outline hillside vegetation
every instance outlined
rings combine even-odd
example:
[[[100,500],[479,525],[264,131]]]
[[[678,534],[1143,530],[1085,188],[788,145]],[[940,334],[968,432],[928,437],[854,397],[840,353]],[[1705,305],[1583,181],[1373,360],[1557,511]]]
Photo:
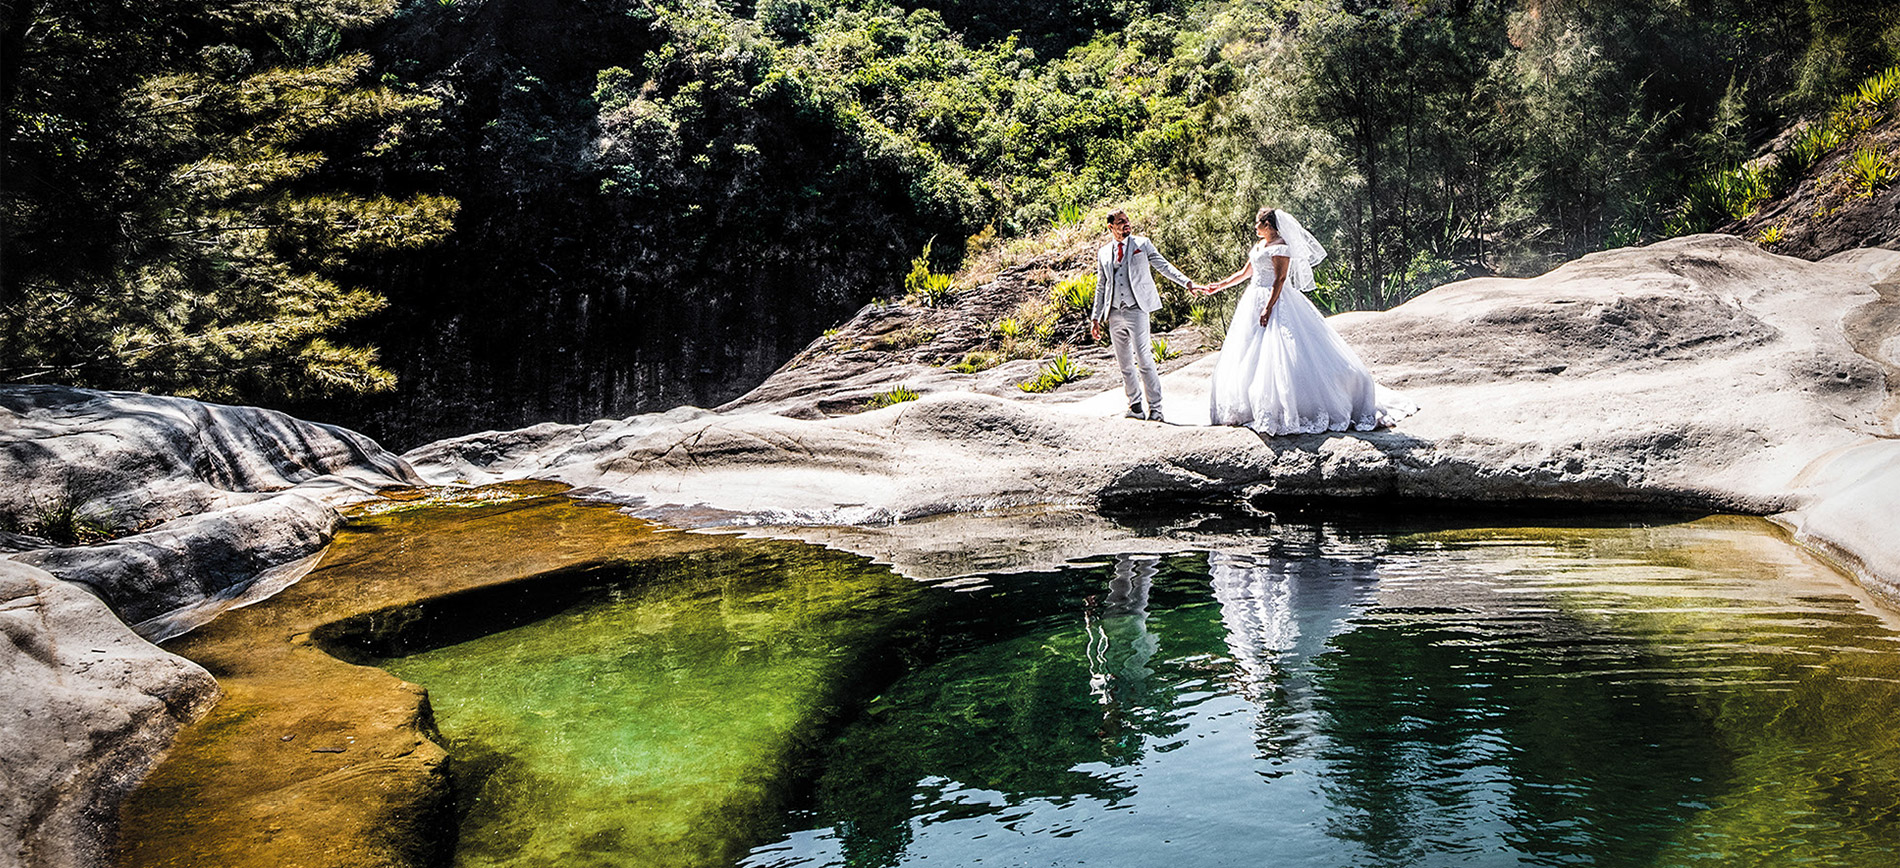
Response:
[[[1710,179],[1745,165],[1790,124],[1825,117],[1840,96],[1900,60],[1900,11],[1888,4],[1815,0],[1791,8],[1722,0],[1056,0],[1052,2],[825,0],[341,0],[224,4],[190,0],[4,0],[4,304],[0,306],[0,379],[167,391],[291,407],[353,424],[398,443],[478,428],[604,416],[734,398],[868,299],[895,294],[921,250],[940,273],[1009,238],[1098,220],[1104,202],[1132,203],[1156,239],[1192,274],[1226,274],[1255,207],[1271,203],[1301,213],[1335,253],[1321,280],[1335,308],[1385,307],[1457,275],[1533,273],[1590,250],[1716,227],[1736,215],[1707,205]]]

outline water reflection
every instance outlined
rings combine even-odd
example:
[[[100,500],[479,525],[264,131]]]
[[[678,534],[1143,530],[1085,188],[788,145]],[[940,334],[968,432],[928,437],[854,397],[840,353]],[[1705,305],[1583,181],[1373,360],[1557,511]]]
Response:
[[[1089,670],[1089,691],[1104,706],[1104,717],[1112,723],[1124,708],[1141,706],[1148,676],[1154,673],[1147,665],[1159,647],[1159,636],[1148,628],[1148,597],[1160,563],[1160,556],[1123,554],[1115,556],[1106,596],[1087,596],[1083,612],[1087,643],[1085,652]]]
[[[1841,581],[1760,530],[1701,523],[1676,527],[1479,530],[1400,537],[1321,524],[1280,526],[1186,554],[1116,556],[1047,573],[998,575],[963,593],[918,585],[847,558],[784,549],[681,563],[677,584],[641,583],[509,632],[387,663],[433,690],[440,724],[462,769],[495,757],[499,770],[467,780],[462,865],[589,864],[710,865],[762,840],[743,863],[751,866],[948,864],[1397,866],[1470,865],[1900,864],[1900,744],[1887,720],[1900,704],[1900,657],[1892,630],[1840,591]],[[794,809],[780,816],[760,792],[783,787]],[[818,725],[842,709],[842,731]]]
[[[1812,564],[1775,564],[1775,576],[1720,572],[1758,544],[1701,528],[1676,533],[1590,529],[1487,538],[1470,532],[1398,545],[1318,525],[1283,529],[1260,548],[1186,556],[1118,556],[1102,566],[1033,580],[1062,599],[1037,598],[994,578],[1025,627],[915,671],[885,693],[831,750],[813,804],[786,836],[756,851],[746,865],[1064,864],[1293,865],[1325,866],[1775,864],[1781,854],[1824,865],[1870,865],[1900,854],[1900,821],[1873,819],[1881,809],[1900,817],[1900,765],[1892,737],[1862,748],[1776,696],[1811,667],[1850,647],[1855,673],[1900,673],[1891,633],[1844,595],[1813,590],[1836,580]],[[1891,709],[1894,682],[1829,682],[1828,695],[1844,690]],[[1835,830],[1819,841],[1785,833],[1795,827]],[[1867,818],[1842,835],[1844,813]],[[1824,808],[1828,791],[1856,794]]]
[[[1228,688],[1253,705],[1256,757],[1268,763],[1262,774],[1271,777],[1283,772],[1280,761],[1295,754],[1299,745],[1319,732],[1314,714],[1315,688],[1311,676],[1311,663],[1371,600],[1376,561],[1371,558],[1323,554],[1324,540],[1316,537],[1305,539],[1294,537],[1263,554],[1216,552],[1208,554],[1209,586],[1219,605],[1234,674]]]

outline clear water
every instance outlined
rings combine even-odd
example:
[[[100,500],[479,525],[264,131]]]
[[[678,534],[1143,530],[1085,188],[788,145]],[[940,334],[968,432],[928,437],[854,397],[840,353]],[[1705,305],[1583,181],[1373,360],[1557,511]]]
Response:
[[[1263,526],[1214,551],[1104,558],[1051,573],[990,577],[980,590],[925,588],[844,556],[780,543],[599,592],[574,609],[532,624],[384,664],[429,688],[462,783],[461,865],[1033,866],[1900,865],[1900,638],[1887,614],[1758,522],[1720,519],[1664,527],[1492,529],[1410,534],[1354,532],[1329,524]]]

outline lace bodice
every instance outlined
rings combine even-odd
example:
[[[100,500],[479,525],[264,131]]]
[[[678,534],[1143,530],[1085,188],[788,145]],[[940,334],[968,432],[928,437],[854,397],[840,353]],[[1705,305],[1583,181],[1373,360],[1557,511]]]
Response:
[[[1291,257],[1290,247],[1284,243],[1271,243],[1262,242],[1255,244],[1250,253],[1250,259],[1253,269],[1252,283],[1263,288],[1271,288],[1276,274],[1273,257]],[[1289,280],[1290,287],[1303,292],[1308,288],[1291,285],[1293,281]]]

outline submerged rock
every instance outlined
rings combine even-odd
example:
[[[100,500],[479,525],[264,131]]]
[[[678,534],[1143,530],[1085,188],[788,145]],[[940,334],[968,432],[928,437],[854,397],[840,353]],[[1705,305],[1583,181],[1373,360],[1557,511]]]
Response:
[[[258,408],[217,406],[184,399],[53,387],[0,387],[0,548],[0,624],[0,757],[10,768],[0,792],[0,864],[103,866],[120,803],[168,746],[178,728],[208,708],[218,689],[205,670],[150,644],[208,620],[232,605],[266,596],[307,572],[341,520],[334,506],[366,497],[379,488],[420,482],[408,465],[359,434]]]

